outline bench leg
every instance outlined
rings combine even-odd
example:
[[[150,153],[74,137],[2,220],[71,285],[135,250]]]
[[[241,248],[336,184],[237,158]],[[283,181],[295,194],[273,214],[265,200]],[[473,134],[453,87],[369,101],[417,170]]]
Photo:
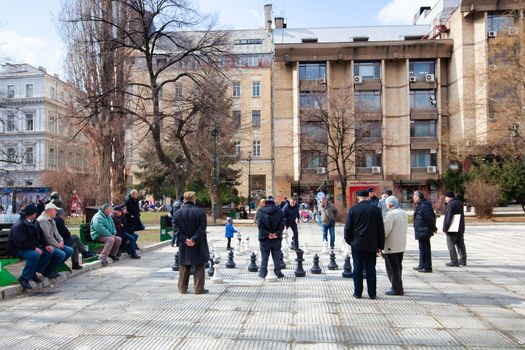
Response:
[[[0,286],[4,287],[12,284],[17,283],[18,280],[7,270],[1,262],[0,263]]]
[[[61,262],[61,264],[57,266],[56,271],[59,272],[72,272],[72,271],[68,265],[63,262],[62,264]]]

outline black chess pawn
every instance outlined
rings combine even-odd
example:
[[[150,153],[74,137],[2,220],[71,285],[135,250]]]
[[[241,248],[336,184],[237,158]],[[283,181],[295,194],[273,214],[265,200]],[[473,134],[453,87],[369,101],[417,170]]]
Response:
[[[234,259],[234,254],[233,250],[230,250],[228,256],[228,260],[225,265],[227,269],[228,268],[235,268],[236,266],[236,264],[233,259]]]
[[[316,254],[315,253],[313,260],[313,265],[310,271],[311,271],[312,274],[320,274],[322,273],[322,269],[320,268],[319,261],[319,256]]]
[[[176,252],[175,256],[174,257],[174,263],[172,267],[172,270],[175,271],[179,271],[179,252]]]
[[[328,269],[331,270],[337,270],[338,268],[338,266],[336,262],[336,257],[334,251],[332,250],[330,254],[330,261],[328,265]]]
[[[248,271],[251,272],[258,272],[259,268],[256,263],[256,255],[253,251],[250,257],[250,264],[248,268]]]
[[[284,260],[284,254],[282,250],[281,249],[281,253],[280,256],[281,254],[280,260],[281,268],[282,270],[286,269],[287,266]]]
[[[208,275],[209,277],[213,277],[215,271],[214,266],[214,261],[213,257],[211,258],[210,259],[209,264],[210,266],[208,270]]]
[[[297,266],[295,272],[295,276],[298,277],[305,277],[306,275],[306,273],[303,267],[304,258],[303,257],[304,252],[300,249],[298,249],[296,250],[297,258],[296,257]]]
[[[348,254],[345,259],[344,268],[342,275],[343,278],[352,278],[352,270],[350,262],[350,257]]]

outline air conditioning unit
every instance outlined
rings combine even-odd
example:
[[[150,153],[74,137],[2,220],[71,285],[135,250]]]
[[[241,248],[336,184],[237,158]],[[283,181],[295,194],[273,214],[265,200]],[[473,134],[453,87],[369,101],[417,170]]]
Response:
[[[362,84],[363,81],[362,76],[355,76],[354,79],[354,83],[357,84]]]
[[[514,28],[509,28],[508,30],[508,34],[512,36],[518,35],[517,34],[517,30]]]
[[[491,38],[495,38],[497,35],[497,31],[489,31],[488,33],[488,37]]]
[[[413,83],[417,81],[417,77],[414,75],[410,75],[409,78],[409,82]]]
[[[377,166],[373,166],[372,169],[372,174],[381,174],[381,167]]]
[[[433,83],[435,80],[435,75],[433,74],[426,74],[425,77],[425,81],[428,82]]]
[[[498,67],[494,64],[489,64],[488,67],[489,70],[494,70]]]
[[[317,170],[317,174],[320,175],[326,174],[326,170],[328,170],[324,167],[318,167]]]
[[[436,174],[437,172],[437,167],[435,166],[427,166],[427,173],[430,174]]]
[[[326,79],[324,78],[319,78],[318,81],[319,84],[325,85],[326,83]]]

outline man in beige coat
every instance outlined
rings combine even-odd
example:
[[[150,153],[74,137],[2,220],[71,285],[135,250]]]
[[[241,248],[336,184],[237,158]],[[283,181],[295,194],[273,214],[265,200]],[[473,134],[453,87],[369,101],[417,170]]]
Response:
[[[403,254],[406,249],[406,241],[408,224],[407,215],[405,211],[399,208],[399,204],[398,199],[394,196],[389,196],[385,201],[387,212],[384,219],[385,239],[385,247],[383,253],[387,274],[392,286],[390,290],[384,293],[388,295],[404,295],[402,280],[402,266]]]

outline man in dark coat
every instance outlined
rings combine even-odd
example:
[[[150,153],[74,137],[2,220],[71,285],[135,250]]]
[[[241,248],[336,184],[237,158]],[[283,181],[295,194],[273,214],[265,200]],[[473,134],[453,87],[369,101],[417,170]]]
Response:
[[[37,206],[32,203],[24,207],[20,212],[20,217],[12,226],[8,237],[7,248],[9,254],[24,259],[26,263],[21,275],[18,280],[21,286],[25,289],[32,289],[29,280],[37,282],[41,282],[36,272],[44,273],[50,266],[53,272],[59,262],[58,258],[53,255],[54,248],[46,239],[43,233],[34,221],[37,214]]]
[[[196,201],[195,192],[186,192],[184,195],[184,205],[174,214],[174,227],[177,233],[177,245],[179,248],[179,262],[180,266],[178,286],[179,292],[183,294],[187,293],[191,266],[195,265],[194,283],[195,294],[201,294],[208,293],[208,290],[204,289],[205,275],[205,270],[204,266],[210,258],[206,232],[207,222],[205,211],[195,205]]]
[[[259,234],[258,238],[260,243],[261,257],[261,263],[259,277],[266,278],[268,271],[268,261],[270,253],[271,253],[274,264],[274,273],[279,278],[285,277],[284,276],[281,271],[281,264],[280,260],[281,256],[281,248],[282,236],[285,223],[285,217],[280,209],[275,203],[273,197],[268,196],[265,201],[265,206],[260,209],[257,213],[256,222],[259,229]]]
[[[285,204],[282,210],[285,217],[285,227],[291,228],[293,233],[292,242],[292,250],[299,249],[298,234],[298,228],[297,226],[299,222],[300,218],[299,207],[297,203],[297,197],[292,197],[289,202]]]
[[[354,297],[359,299],[362,295],[363,289],[363,270],[366,270],[367,289],[370,299],[376,299],[376,264],[377,254],[384,249],[385,235],[383,220],[381,210],[377,205],[373,205],[369,199],[369,193],[365,190],[357,191],[358,203],[349,210],[347,217],[344,230],[344,236],[345,240],[351,247],[354,269],[353,273],[354,287]]]
[[[81,253],[84,259],[94,257],[96,255],[88,252],[78,236],[70,233],[69,229],[66,226],[63,216],[65,214],[64,210],[61,208],[57,211],[57,215],[54,219],[57,229],[60,235],[63,239],[65,245],[71,247],[74,251],[71,257],[72,265],[72,269],[79,270],[83,268],[80,264],[80,255]]]
[[[369,196],[369,201],[370,201],[372,205],[377,206],[379,205],[379,200],[375,193],[375,189],[373,187],[369,187],[371,188],[368,188]]]
[[[180,196],[180,197],[173,205],[170,213],[172,218],[172,231],[173,231],[172,235],[172,239],[171,246],[174,247],[176,243],[177,237],[177,233],[175,229],[174,220],[175,219],[173,219],[176,212],[182,207],[184,198],[182,197],[184,196]]]
[[[138,191],[133,189],[130,193],[129,197],[125,203],[127,209],[127,213],[125,219],[128,224],[133,230],[133,232],[138,231],[144,230],[145,228],[140,218],[140,210],[138,198]]]
[[[447,236],[447,244],[451,261],[445,265],[447,266],[453,266],[466,265],[467,261],[467,257],[464,239],[465,224],[464,217],[463,205],[462,201],[456,198],[455,197],[454,193],[449,191],[450,192],[446,192],[445,200],[446,204],[445,211],[445,215],[443,225],[443,232],[445,232]],[[459,215],[459,225],[457,230],[451,231],[451,225],[455,215]],[[458,250],[459,252],[459,260],[458,257]]]
[[[436,225],[436,217],[430,201],[426,199],[423,192],[418,190],[414,192],[413,199],[416,204],[416,207],[414,213],[414,220],[413,224],[415,233],[415,239],[418,240],[419,246],[419,265],[412,269],[425,273],[432,273],[431,247],[430,240],[431,238],[437,230]]]

